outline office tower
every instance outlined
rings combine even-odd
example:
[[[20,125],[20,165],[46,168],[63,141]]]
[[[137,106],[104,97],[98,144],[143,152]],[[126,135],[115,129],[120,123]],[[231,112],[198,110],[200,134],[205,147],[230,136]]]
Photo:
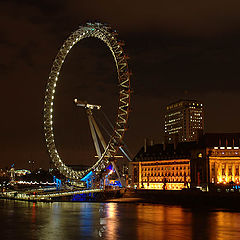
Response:
[[[180,100],[180,101],[170,104],[166,107],[165,122],[165,138],[168,143],[174,142],[189,142],[198,140],[200,134],[202,134],[204,127],[204,123],[203,104],[195,100]]]

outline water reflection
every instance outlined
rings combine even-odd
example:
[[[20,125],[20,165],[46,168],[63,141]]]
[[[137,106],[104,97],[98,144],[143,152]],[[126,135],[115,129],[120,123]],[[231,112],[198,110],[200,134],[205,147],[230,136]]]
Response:
[[[19,235],[23,239],[59,240],[66,239],[128,239],[133,240],[137,239],[142,240],[152,239],[165,240],[182,239],[186,240],[191,239],[198,240],[202,239],[207,240],[235,240],[240,239],[240,213],[236,212],[218,211],[199,209],[185,209],[180,207],[172,206],[144,204],[127,204],[105,203],[55,203],[51,204],[47,203],[31,203],[0,200],[0,225],[1,239],[19,239]]]
[[[100,228],[98,229],[98,233],[99,237],[103,237],[105,233],[106,227],[106,222],[105,213],[105,209],[104,205],[101,205],[99,209],[100,219]]]
[[[36,221],[36,203],[33,203],[32,208],[32,223],[35,223]]]
[[[171,207],[159,205],[149,205],[143,206],[141,205],[137,207],[137,214],[138,224],[137,228],[138,234],[138,240],[149,239],[169,239],[167,240],[176,239],[191,239],[191,229],[189,226],[191,222],[191,213],[184,212],[182,208],[178,207]]]
[[[47,214],[47,218],[45,218],[46,221],[42,230],[39,237],[42,239],[54,240],[55,239],[74,239],[80,237],[84,239],[93,238],[97,237],[98,233],[97,229],[99,228],[99,215],[98,208],[99,210],[99,205],[84,203],[53,203],[51,209],[52,211]]]
[[[217,212],[213,214],[214,216],[214,230],[215,230],[211,235],[211,240],[215,239],[218,240],[226,240],[224,239],[239,240],[240,238],[240,213],[224,212]]]
[[[106,207],[107,218],[106,225],[106,229],[107,231],[105,235],[107,240],[108,239],[110,240],[113,239],[117,239],[117,230],[119,225],[118,220],[118,204],[116,203],[109,203]]]

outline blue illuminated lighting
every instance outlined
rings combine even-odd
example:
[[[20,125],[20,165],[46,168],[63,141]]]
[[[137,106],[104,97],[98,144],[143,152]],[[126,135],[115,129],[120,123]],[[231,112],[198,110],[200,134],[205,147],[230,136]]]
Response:
[[[93,172],[91,170],[86,176],[81,179],[81,181],[86,181],[92,176]]]
[[[96,197],[95,194],[95,193],[85,193],[81,194],[77,194],[73,195],[72,200],[73,201],[80,202],[85,201],[89,201],[87,202],[92,201],[94,201]]]
[[[53,181],[56,185],[57,190],[58,190],[62,187],[61,186],[62,183],[60,179],[56,178],[56,176],[53,176]]]
[[[113,170],[113,167],[111,163],[106,169],[109,170]]]

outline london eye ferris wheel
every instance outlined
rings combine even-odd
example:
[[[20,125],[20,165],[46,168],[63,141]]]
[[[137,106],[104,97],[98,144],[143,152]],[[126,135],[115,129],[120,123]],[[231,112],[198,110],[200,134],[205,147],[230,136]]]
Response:
[[[127,129],[127,125],[130,108],[130,95],[131,91],[130,86],[130,73],[127,62],[128,58],[122,47],[122,42],[117,39],[117,33],[108,26],[100,23],[88,23],[84,26],[81,26],[67,38],[58,52],[53,63],[49,76],[46,89],[44,104],[44,129],[46,144],[51,160],[60,173],[71,179],[81,179],[91,171],[93,171],[97,174],[107,166],[111,160],[113,160],[119,148],[121,148],[124,135]],[[112,54],[116,67],[118,79],[116,83],[118,86],[118,97],[117,114],[114,125],[114,130],[110,137],[108,143],[104,143],[104,148],[103,153],[98,154],[98,159],[92,166],[85,170],[79,171],[74,170],[66,165],[58,152],[55,142],[53,117],[54,115],[54,100],[56,88],[59,78],[59,74],[63,64],[69,52],[74,45],[86,38],[97,38],[105,43]],[[86,103],[80,103],[76,99],[74,103],[81,105],[88,109],[88,113],[89,119],[94,125],[94,119],[91,120],[91,109],[99,107]]]

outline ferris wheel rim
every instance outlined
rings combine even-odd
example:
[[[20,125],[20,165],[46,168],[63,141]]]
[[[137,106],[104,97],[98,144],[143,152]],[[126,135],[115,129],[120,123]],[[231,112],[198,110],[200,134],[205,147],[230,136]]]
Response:
[[[122,44],[116,37],[116,32],[112,31],[110,27],[100,23],[88,23],[84,26],[81,26],[68,37],[61,47],[56,56],[51,69],[48,80],[46,89],[44,105],[44,130],[46,143],[49,154],[52,161],[61,174],[72,179],[80,179],[82,178],[91,171],[98,173],[106,167],[111,159],[113,159],[118,149],[121,145],[122,139],[126,131],[130,108],[130,72],[128,67],[127,56],[123,51]],[[72,47],[80,41],[89,37],[98,38],[106,44],[110,50],[114,59],[118,76],[118,85],[119,89],[118,94],[118,108],[116,120],[114,126],[114,132],[110,138],[106,148],[101,157],[95,164],[86,170],[80,171],[74,170],[66,165],[58,153],[57,148],[55,143],[53,123],[53,111],[55,90],[57,85],[58,77],[65,59]]]

